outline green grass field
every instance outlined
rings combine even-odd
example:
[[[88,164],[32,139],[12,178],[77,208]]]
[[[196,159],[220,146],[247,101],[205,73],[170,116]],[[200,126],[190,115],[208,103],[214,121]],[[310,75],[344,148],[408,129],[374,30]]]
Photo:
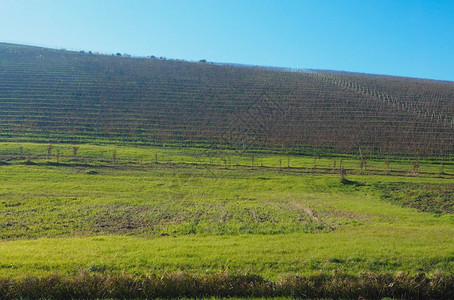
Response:
[[[365,272],[454,273],[454,165],[443,161],[443,172],[439,172],[441,162],[421,162],[416,174],[411,161],[392,160],[388,171],[382,161],[369,161],[362,175],[357,160],[351,157],[343,158],[349,182],[342,184],[338,172],[340,158],[318,158],[308,157],[261,153],[252,154],[229,151],[111,146],[80,145],[75,156],[71,145],[54,145],[47,157],[49,144],[1,143],[0,151],[0,277],[18,278],[24,275],[75,274],[82,272],[125,274],[159,274],[182,271],[197,274],[228,272],[236,274],[254,274],[273,280],[288,274],[307,275],[337,272],[358,275]]]

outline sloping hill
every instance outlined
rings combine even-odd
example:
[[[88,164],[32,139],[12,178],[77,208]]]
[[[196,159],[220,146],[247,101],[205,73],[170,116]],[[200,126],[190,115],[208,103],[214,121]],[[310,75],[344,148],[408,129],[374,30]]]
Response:
[[[88,142],[93,141],[125,142],[148,144],[173,143],[189,145],[244,147],[280,147],[304,150],[308,148],[347,152],[368,151],[380,153],[406,153],[414,155],[452,155],[454,151],[454,83],[396,77],[321,71],[294,72],[256,67],[244,67],[149,58],[132,58],[82,53],[0,43],[0,141]]]

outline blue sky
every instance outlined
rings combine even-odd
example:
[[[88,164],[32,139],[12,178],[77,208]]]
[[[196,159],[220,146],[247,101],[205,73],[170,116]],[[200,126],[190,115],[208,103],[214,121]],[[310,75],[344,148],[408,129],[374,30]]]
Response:
[[[430,1],[410,0],[317,1],[293,0],[180,0],[151,1],[139,0],[120,1],[112,0],[42,0],[38,1],[12,0],[0,0],[0,41],[74,50],[88,50],[109,54],[118,52],[141,56],[153,55],[179,59],[196,60],[205,59],[209,61],[298,68],[328,69],[449,80],[454,81],[454,1],[434,0]]]

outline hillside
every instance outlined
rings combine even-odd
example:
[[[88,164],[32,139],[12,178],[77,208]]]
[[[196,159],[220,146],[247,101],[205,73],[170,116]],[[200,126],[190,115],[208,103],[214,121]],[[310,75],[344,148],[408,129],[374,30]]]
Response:
[[[0,43],[0,141],[89,142],[97,141],[122,142],[157,145],[167,143],[223,147],[283,148],[296,150],[321,149],[325,151],[358,152],[359,147],[365,152],[419,155],[452,155],[454,151],[454,83],[428,80],[361,74],[321,71],[293,72],[268,68],[248,67],[148,58],[133,58],[74,52]]]

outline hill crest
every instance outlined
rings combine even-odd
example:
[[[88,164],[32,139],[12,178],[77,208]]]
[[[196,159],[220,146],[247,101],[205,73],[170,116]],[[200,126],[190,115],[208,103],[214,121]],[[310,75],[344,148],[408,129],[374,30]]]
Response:
[[[320,70],[298,70],[253,66],[247,66],[150,58],[136,58],[102,55],[0,43],[0,139],[6,141],[17,140],[59,142],[123,142],[143,144],[161,144],[165,143],[211,147],[266,148],[284,148],[303,152],[312,151],[357,152],[360,147],[363,152],[386,154],[406,153],[412,155],[452,155],[454,142],[454,82]]]

